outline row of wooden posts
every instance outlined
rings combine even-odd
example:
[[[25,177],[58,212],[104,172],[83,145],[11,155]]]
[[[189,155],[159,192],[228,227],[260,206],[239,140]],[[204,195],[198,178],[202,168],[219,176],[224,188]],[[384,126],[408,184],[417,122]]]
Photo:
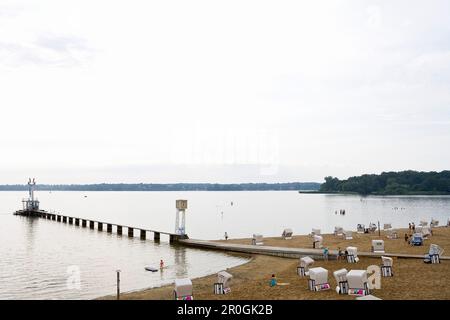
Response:
[[[118,225],[118,224],[109,223],[86,219],[66,216],[61,215],[52,213],[40,213],[40,217],[46,219],[64,223],[72,224],[86,228],[95,229],[95,224],[97,224],[97,231],[104,231],[104,224],[106,227],[106,232],[112,233],[113,229],[113,226],[116,226],[116,232],[119,236],[123,234],[123,228],[127,228],[128,237],[134,237],[134,230],[136,229],[140,231],[140,239],[145,240],[147,237],[147,232],[153,232],[154,236],[154,241],[159,243],[160,239],[161,233],[169,235],[169,239],[171,243],[178,241],[179,237],[178,235],[164,232],[160,232],[152,230],[149,230],[127,226]]]

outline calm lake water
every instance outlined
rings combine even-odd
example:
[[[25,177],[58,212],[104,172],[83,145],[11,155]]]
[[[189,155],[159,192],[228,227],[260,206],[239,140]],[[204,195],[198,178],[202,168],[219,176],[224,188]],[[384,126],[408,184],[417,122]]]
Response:
[[[292,228],[296,234],[310,233],[311,228],[320,228],[324,232],[333,232],[335,224],[354,231],[358,223],[369,224],[369,222],[392,223],[393,227],[404,227],[413,221],[437,219],[444,225],[450,216],[450,196],[376,197],[365,197],[342,195],[308,195],[290,191],[236,192],[42,192],[36,192],[43,209],[68,215],[151,229],[173,232],[175,219],[175,199],[187,199],[186,228],[190,238],[211,239],[221,239],[226,230],[231,238],[250,237],[254,233],[260,233],[266,236],[279,236],[285,227]],[[161,243],[107,233],[48,220],[13,216],[12,212],[20,208],[22,198],[27,196],[27,192],[0,192],[0,299],[86,299],[115,293],[117,268],[121,270],[121,291],[128,291],[168,284],[181,277],[196,277],[214,273],[226,268],[242,264],[246,259],[215,252],[169,245],[167,237],[161,235]],[[168,268],[161,272],[152,273],[144,270],[144,266],[157,266],[160,259],[164,259]],[[335,215],[335,210],[346,209],[346,216]]]

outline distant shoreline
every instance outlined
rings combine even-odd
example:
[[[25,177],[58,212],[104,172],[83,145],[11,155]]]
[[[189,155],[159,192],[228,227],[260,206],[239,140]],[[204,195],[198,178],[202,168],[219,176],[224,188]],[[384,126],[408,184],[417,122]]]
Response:
[[[310,182],[290,182],[288,183],[250,183],[228,184],[200,183],[185,183],[163,184],[147,184],[143,183],[131,184],[120,183],[116,184],[74,184],[48,185],[44,184],[36,185],[36,191],[296,191],[300,190],[309,191],[317,191],[320,187],[320,183]],[[0,185],[0,191],[28,191],[28,185]]]

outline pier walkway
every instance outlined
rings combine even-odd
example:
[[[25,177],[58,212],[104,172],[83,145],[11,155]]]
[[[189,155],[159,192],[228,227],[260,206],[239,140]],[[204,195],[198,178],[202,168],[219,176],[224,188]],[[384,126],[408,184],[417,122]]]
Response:
[[[214,250],[218,250],[236,252],[254,254],[261,254],[268,255],[291,258],[299,258],[305,256],[310,256],[316,259],[323,259],[323,249],[299,248],[276,247],[272,246],[263,246],[239,244],[191,239],[180,239],[178,243],[188,246],[200,248],[205,248]],[[424,259],[424,255],[417,255],[397,253],[384,253],[384,254],[368,252],[358,252],[358,257],[380,257],[382,256],[409,259]],[[337,250],[329,250],[329,256],[331,259],[336,258],[338,254]],[[441,256],[440,260],[450,260],[450,256]]]
[[[120,224],[101,221],[84,218],[75,217],[58,214],[40,210],[33,210],[33,213],[28,210],[20,210],[13,213],[16,215],[33,216],[50,220],[69,224],[86,228],[95,229],[99,231],[105,231],[109,233],[113,233],[113,226],[117,235],[123,235],[123,229],[126,228],[128,237],[134,237],[134,230],[140,231],[139,232],[140,239],[145,240],[147,237],[147,233],[153,233],[154,241],[160,241],[161,234],[169,236],[170,243],[178,242],[181,239],[187,239],[188,235],[183,235],[162,231],[148,229],[124,225]]]

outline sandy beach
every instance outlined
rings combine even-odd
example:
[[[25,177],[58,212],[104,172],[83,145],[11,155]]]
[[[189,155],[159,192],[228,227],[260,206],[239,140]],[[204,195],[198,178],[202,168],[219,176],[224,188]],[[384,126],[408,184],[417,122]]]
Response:
[[[316,261],[314,265],[323,267],[329,271],[330,290],[318,292],[308,291],[308,279],[297,276],[296,269],[299,259],[294,259],[260,255],[251,255],[251,260],[247,263],[227,270],[233,277],[232,292],[226,295],[213,295],[213,285],[217,278],[215,274],[192,280],[194,288],[194,299],[201,299],[227,300],[232,299],[299,299],[356,299],[352,295],[338,295],[334,289],[336,284],[331,272],[342,268],[353,269],[365,269],[370,265],[380,265],[381,258],[361,258],[357,264],[350,264],[344,261]],[[393,299],[397,300],[412,299],[450,299],[450,261],[443,261],[439,264],[425,264],[422,259],[408,259],[394,258],[394,277],[383,277],[381,283],[381,289],[372,291],[372,294],[382,299]],[[387,239],[383,231],[379,237],[378,233],[364,234],[353,233],[353,240],[344,240],[331,234],[324,235],[324,245],[330,249],[343,249],[348,246],[357,246],[359,251],[370,251],[371,239],[384,239],[386,252],[395,253],[409,253],[422,255],[427,252],[431,243],[439,244],[445,251],[444,256],[450,252],[450,228],[440,227],[433,229],[433,236],[420,247],[411,247],[403,239],[404,233],[409,233],[408,229],[399,230],[399,239]],[[121,294],[121,299],[150,299],[163,300],[172,299],[173,284],[162,287]],[[312,248],[312,242],[311,237],[307,235],[299,235],[290,240],[285,240],[279,237],[265,238],[264,245],[275,246]],[[269,280],[272,274],[276,274],[278,282],[287,284],[281,286],[269,287]],[[229,243],[250,243],[250,239],[228,239]],[[114,294],[100,299],[115,299]]]

